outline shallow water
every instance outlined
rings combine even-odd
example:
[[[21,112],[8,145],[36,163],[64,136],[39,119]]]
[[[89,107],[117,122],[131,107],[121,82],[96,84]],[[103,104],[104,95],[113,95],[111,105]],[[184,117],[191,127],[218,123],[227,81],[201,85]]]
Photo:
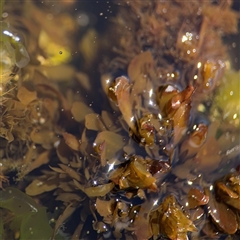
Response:
[[[0,110],[1,114],[0,131],[0,182],[5,190],[0,192],[0,218],[0,239],[59,239],[239,239],[240,207],[237,203],[240,197],[239,80],[240,61],[239,57],[239,19],[240,7],[238,1],[234,1],[232,7],[222,0],[209,3],[170,1],[144,1],[61,1],[56,2],[48,1],[19,1],[18,5],[10,1],[5,2],[1,25],[1,63]],[[32,219],[42,223],[42,233]],[[210,12],[216,12],[216,19]]]

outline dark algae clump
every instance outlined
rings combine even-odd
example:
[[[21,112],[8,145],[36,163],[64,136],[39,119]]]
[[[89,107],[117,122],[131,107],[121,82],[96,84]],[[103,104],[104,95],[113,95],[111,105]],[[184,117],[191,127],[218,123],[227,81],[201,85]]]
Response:
[[[103,240],[121,239],[146,240],[167,239],[174,240],[217,239],[238,239],[240,235],[240,133],[239,112],[240,76],[239,56],[234,53],[240,43],[230,39],[239,38],[239,14],[237,1],[182,1],[178,0],[164,1],[65,1],[23,1],[14,4],[10,1],[1,1],[0,42],[0,220],[0,238],[6,240],[98,239]]]

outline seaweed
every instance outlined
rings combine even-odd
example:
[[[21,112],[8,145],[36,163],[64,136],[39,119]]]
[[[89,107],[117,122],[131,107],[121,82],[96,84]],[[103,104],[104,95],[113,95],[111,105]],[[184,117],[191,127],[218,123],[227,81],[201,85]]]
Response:
[[[49,220],[47,216],[46,208],[44,207],[38,206],[34,200],[26,194],[15,188],[11,187],[7,187],[5,190],[1,190],[0,195],[0,207],[3,209],[7,209],[14,214],[10,227],[14,233],[19,232],[20,236],[19,240],[20,239],[51,239],[52,234],[53,230],[49,223]],[[1,236],[4,240],[6,237],[3,230],[4,228],[4,217],[2,217],[1,226]],[[66,239],[62,236],[58,234],[55,237],[55,239]]]
[[[202,239],[232,237],[239,237],[239,124],[238,83],[239,71],[234,70],[228,52],[228,44],[223,43],[223,37],[238,33],[239,13],[233,10],[231,1],[140,1],[100,2],[107,7],[109,16],[113,8],[118,12],[113,18],[105,16],[107,31],[101,34],[97,28],[105,12],[96,15],[93,10],[84,8],[89,4],[79,1],[58,1],[52,5],[48,2],[30,2],[25,0],[15,6],[9,1],[5,2],[0,31],[1,39],[0,134],[0,209],[1,218],[0,229],[1,239],[66,239],[66,235],[74,239]]]

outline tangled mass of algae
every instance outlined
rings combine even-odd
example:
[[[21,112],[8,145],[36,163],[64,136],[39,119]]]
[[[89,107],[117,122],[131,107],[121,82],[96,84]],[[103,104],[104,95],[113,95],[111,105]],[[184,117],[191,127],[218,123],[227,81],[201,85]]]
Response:
[[[239,84],[240,76],[238,59],[239,45],[238,25],[239,15],[237,2],[227,1],[177,1],[101,1],[97,2],[67,1],[23,1],[16,4],[11,1],[1,2],[0,41],[0,73],[1,77],[0,96],[0,238],[8,240],[99,239],[132,239],[136,240],[151,239],[238,239],[240,235],[240,161]]]

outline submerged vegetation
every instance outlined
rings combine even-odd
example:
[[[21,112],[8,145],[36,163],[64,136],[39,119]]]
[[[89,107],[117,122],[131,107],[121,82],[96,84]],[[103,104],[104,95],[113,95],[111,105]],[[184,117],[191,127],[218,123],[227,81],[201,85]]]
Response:
[[[239,12],[233,10],[232,1],[177,1],[121,1],[97,3],[108,9],[108,13],[116,10],[116,15],[110,19],[105,18],[105,29],[98,30],[97,23],[104,13],[96,14],[87,3],[60,0],[54,4],[50,1],[42,2],[22,1],[14,6],[10,1],[5,1],[0,26],[0,171],[0,238],[9,240],[52,239],[132,239],[136,240],[151,239],[237,239],[240,235],[240,161],[239,87],[240,75],[239,69],[234,69],[228,46],[223,37],[238,33]],[[231,42],[231,47],[236,48],[239,43]]]

